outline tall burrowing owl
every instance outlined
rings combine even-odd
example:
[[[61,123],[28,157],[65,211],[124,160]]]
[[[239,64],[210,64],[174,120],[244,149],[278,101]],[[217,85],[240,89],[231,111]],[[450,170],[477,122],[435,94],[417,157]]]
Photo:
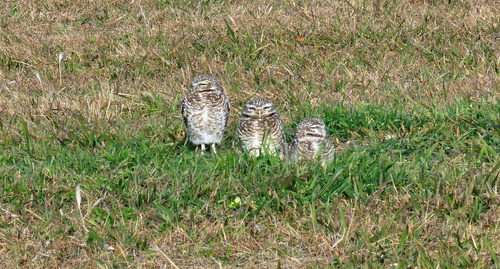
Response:
[[[295,136],[294,137],[290,146],[290,158],[295,161],[308,160],[308,161],[315,160],[319,160],[324,165],[332,161],[334,157],[334,148],[329,140],[324,122],[320,119],[316,118],[307,118],[298,124]]]
[[[216,152],[215,147],[215,143],[220,144],[227,125],[230,106],[229,100],[225,93],[222,85],[215,77],[208,75],[198,75],[192,80],[190,90],[182,100],[181,106],[183,118],[189,133],[189,140],[196,145],[201,145],[201,151],[205,150],[205,145],[212,144],[213,151]]]
[[[242,142],[244,149],[248,150],[251,156],[258,156],[262,153],[276,154],[277,151],[282,160],[287,157],[287,147],[283,124],[280,120],[274,103],[269,100],[261,98],[256,98],[248,101],[246,103],[239,121],[237,133]]]

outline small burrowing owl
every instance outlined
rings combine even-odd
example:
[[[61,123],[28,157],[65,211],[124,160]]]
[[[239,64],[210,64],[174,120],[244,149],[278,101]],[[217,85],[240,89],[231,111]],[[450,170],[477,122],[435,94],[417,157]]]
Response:
[[[287,157],[287,147],[283,124],[282,123],[279,118],[275,104],[269,100],[261,98],[257,98],[247,101],[241,115],[237,129],[237,133],[242,142],[243,148],[247,150],[251,156],[258,156],[262,153],[276,154],[278,152],[280,158],[283,160]]]
[[[189,92],[182,100],[181,107],[182,113],[189,135],[189,140],[196,145],[201,145],[201,151],[205,150],[205,145],[212,144],[213,151],[216,152],[215,143],[220,144],[227,125],[230,106],[229,100],[225,93],[222,85],[215,77],[208,75],[198,75],[192,80]]]
[[[321,119],[315,118],[307,118],[298,124],[295,136],[294,137],[290,146],[290,158],[295,161],[308,160],[306,161],[319,160],[324,165],[332,161],[334,157],[334,149],[328,137],[325,124]]]

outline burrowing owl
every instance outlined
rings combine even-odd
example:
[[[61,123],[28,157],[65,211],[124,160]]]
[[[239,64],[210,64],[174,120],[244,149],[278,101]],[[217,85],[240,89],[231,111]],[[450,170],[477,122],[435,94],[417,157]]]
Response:
[[[215,143],[220,143],[222,139],[228,120],[228,116],[230,108],[230,102],[224,91],[222,84],[214,77],[209,75],[198,75],[192,80],[190,90],[182,100],[181,106],[183,118],[189,133],[189,140],[196,145],[201,145],[201,150],[204,150],[206,144],[212,144],[213,151],[216,152],[215,147]]]
[[[283,124],[280,120],[274,103],[269,100],[261,98],[257,98],[247,101],[246,103],[239,121],[237,133],[242,142],[244,149],[248,150],[251,156],[259,156],[261,152],[265,153],[276,154],[277,150],[282,161],[287,155],[287,147]]]
[[[332,161],[334,157],[334,149],[327,135],[325,124],[321,119],[315,118],[307,118],[298,124],[295,136],[294,137],[290,146],[290,158],[297,161],[304,160],[319,160],[324,165]]]

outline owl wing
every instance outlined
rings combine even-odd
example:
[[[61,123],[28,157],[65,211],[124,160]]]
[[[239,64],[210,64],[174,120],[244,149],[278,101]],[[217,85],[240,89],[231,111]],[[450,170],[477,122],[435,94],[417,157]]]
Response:
[[[288,148],[288,153],[290,157],[290,158],[294,159],[296,158],[297,144],[297,139],[296,135],[295,135],[292,140]]]
[[[335,150],[331,142],[328,138],[327,139],[326,137],[321,146],[322,146],[321,151],[322,149],[322,154],[321,158],[323,159],[323,163],[327,163],[332,162],[334,158],[334,154]]]
[[[227,106],[226,107],[228,113],[231,109],[231,107],[229,99],[226,97],[227,99]]]
[[[229,113],[231,109],[230,101],[229,100],[226,95],[225,99],[226,97],[225,113],[224,112],[225,117],[224,122],[224,128],[226,128],[228,123],[229,117]]]
[[[278,147],[280,151],[280,156],[283,156],[284,159],[288,158],[288,146],[286,142],[286,137],[284,131],[284,126],[280,119],[279,119],[277,115],[276,114],[274,124],[275,124],[274,128],[272,130],[275,141],[274,141]]]
[[[185,123],[187,123],[187,117],[186,104],[187,100],[186,102],[186,96],[184,96],[181,102],[181,112]]]

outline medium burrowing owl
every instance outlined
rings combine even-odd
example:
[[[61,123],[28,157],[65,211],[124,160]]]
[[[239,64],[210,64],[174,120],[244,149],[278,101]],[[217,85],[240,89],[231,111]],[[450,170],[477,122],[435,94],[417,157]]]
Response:
[[[319,160],[324,165],[332,161],[334,157],[334,149],[327,135],[325,124],[321,119],[315,118],[307,118],[298,124],[295,136],[294,137],[290,146],[290,158],[295,161],[308,160],[308,161],[315,160]]]
[[[280,120],[274,103],[269,100],[261,98],[256,98],[248,101],[246,103],[239,121],[237,133],[242,142],[243,148],[249,151],[250,156],[258,156],[262,153],[276,154],[277,151],[282,160],[287,157],[287,147],[283,124]]]
[[[189,140],[196,145],[201,145],[201,150],[204,150],[206,144],[212,144],[213,151],[216,152],[215,147],[215,143],[220,143],[222,139],[228,120],[228,116],[230,108],[230,102],[224,91],[222,84],[214,77],[209,75],[198,75],[192,80],[189,93],[182,99],[181,107],[184,120],[189,133]]]

